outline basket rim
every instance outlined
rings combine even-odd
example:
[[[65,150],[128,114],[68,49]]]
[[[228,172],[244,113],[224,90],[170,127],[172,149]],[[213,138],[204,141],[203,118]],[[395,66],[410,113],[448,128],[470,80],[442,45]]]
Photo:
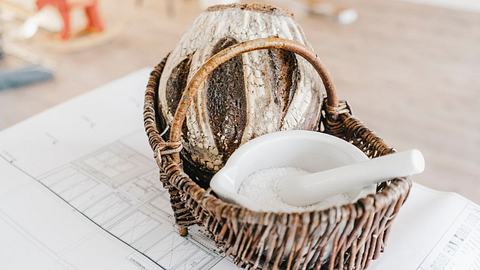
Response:
[[[367,212],[371,212],[384,207],[388,205],[396,209],[400,207],[408,196],[411,186],[411,181],[406,178],[396,178],[389,181],[391,182],[381,190],[358,199],[354,202],[342,205],[334,206],[321,210],[317,210],[297,212],[280,212],[254,211],[232,203],[226,202],[213,195],[210,187],[206,190],[198,185],[178,164],[168,157],[169,153],[165,154],[161,153],[163,149],[169,142],[164,140],[160,135],[162,131],[158,130],[158,124],[156,119],[157,113],[157,98],[160,79],[166,61],[168,57],[168,54],[153,70],[150,75],[149,81],[145,92],[144,115],[144,119],[145,129],[149,140],[149,144],[154,153],[154,157],[160,169],[164,169],[167,176],[167,181],[176,188],[191,196],[185,200],[192,199],[203,208],[208,210],[223,218],[228,218],[235,217],[239,222],[259,224],[262,219],[266,225],[271,218],[277,219],[280,223],[285,225],[289,223],[290,219],[302,220],[306,218],[309,220],[320,214],[323,220],[326,216],[337,218],[344,215],[349,215],[354,213],[357,217]],[[358,121],[348,112],[342,114],[345,119],[351,119]],[[328,108],[324,105],[323,110],[328,114]]]
[[[398,202],[401,196],[405,194],[405,199],[401,200],[402,204],[408,195],[411,186],[410,181],[404,178],[398,178],[392,179],[390,184],[380,191],[358,199],[354,202],[341,205],[333,206],[320,210],[314,210],[298,212],[283,212],[261,211],[254,211],[236,204],[227,202],[213,195],[211,188],[206,190],[193,181],[190,176],[177,166],[172,173],[179,173],[190,184],[195,185],[195,190],[192,192],[186,184],[180,185],[186,188],[178,188],[183,192],[188,193],[197,203],[201,204],[204,208],[213,210],[223,218],[229,218],[236,217],[240,222],[247,223],[252,223],[259,224],[258,220],[264,219],[265,224],[269,223],[264,215],[269,215],[273,218],[284,220],[283,225],[289,224],[290,219],[302,218],[311,218],[311,216],[319,214],[323,217],[327,216],[329,217],[340,218],[341,215],[348,215],[351,213],[356,213],[356,216],[360,216],[367,212],[372,212],[377,208],[381,208],[390,205],[394,202]],[[404,189],[405,193],[398,191]],[[393,193],[395,196],[388,196]],[[212,209],[211,204],[215,204]]]

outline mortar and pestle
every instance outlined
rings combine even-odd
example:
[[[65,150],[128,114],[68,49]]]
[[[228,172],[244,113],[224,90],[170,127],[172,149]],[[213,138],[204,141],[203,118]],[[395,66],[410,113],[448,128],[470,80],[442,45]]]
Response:
[[[255,211],[265,211],[261,205],[238,193],[241,184],[249,175],[268,168],[293,167],[302,169],[311,173],[292,177],[284,177],[278,180],[278,194],[284,202],[290,205],[299,207],[311,205],[332,196],[343,193],[348,195],[352,202],[374,192],[378,183],[395,178],[409,176],[423,172],[424,168],[424,158],[420,151],[412,150],[391,154],[373,159],[369,159],[363,152],[353,145],[339,138],[323,133],[299,130],[277,132],[261,136],[248,142],[235,151],[226,164],[212,179],[210,186],[215,193],[224,200],[235,203]]]

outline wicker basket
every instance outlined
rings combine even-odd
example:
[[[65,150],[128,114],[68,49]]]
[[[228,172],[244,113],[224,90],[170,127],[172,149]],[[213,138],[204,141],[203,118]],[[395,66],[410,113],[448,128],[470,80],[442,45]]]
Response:
[[[409,194],[411,183],[406,178],[393,179],[379,185],[376,193],[361,199],[354,203],[319,211],[296,213],[283,213],[255,212],[223,201],[215,196],[210,189],[206,190],[197,184],[183,171],[180,153],[182,148],[181,137],[181,128],[188,108],[195,92],[213,70],[223,63],[236,56],[249,51],[273,48],[288,50],[301,56],[311,63],[321,77],[327,91],[327,98],[323,108],[320,126],[322,132],[328,133],[343,139],[355,145],[371,158],[395,152],[377,136],[352,116],[348,104],[337,100],[334,86],[329,74],[315,54],[303,46],[291,41],[278,38],[266,38],[247,41],[225,49],[210,58],[192,77],[177,108],[169,134],[169,139],[163,139],[160,133],[165,128],[159,124],[157,101],[157,94],[159,82],[166,58],[152,71],[145,94],[144,120],[146,132],[157,163],[160,169],[160,180],[169,193],[174,214],[180,235],[185,236],[188,232],[187,227],[194,224],[200,224],[207,230],[218,245],[240,266],[249,269],[366,269],[371,261],[383,251],[391,224],[397,213]]]

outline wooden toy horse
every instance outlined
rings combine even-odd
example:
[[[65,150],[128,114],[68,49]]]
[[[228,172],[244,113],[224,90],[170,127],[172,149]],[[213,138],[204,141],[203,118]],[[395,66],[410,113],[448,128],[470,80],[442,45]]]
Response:
[[[63,22],[63,28],[60,34],[60,38],[63,40],[68,40],[71,36],[70,11],[74,8],[80,8],[84,9],[87,20],[86,32],[100,32],[104,29],[102,21],[100,16],[98,12],[98,0],[37,0],[36,3],[38,10],[39,10],[48,5],[50,5],[54,7],[58,10]]]

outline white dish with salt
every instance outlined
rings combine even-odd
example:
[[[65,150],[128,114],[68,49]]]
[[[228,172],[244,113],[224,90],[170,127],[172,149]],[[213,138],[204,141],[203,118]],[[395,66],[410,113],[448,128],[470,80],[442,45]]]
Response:
[[[334,195],[312,205],[301,207],[289,205],[282,200],[278,194],[277,189],[278,180],[283,177],[291,175],[292,179],[305,174],[327,170],[367,160],[368,158],[364,153],[353,145],[336,137],[319,132],[295,130],[277,132],[261,136],[248,142],[237,149],[224,166],[212,179],[210,186],[219,197],[228,202],[235,203],[254,211],[269,212],[295,212],[316,211],[353,202],[364,196],[375,192],[375,184],[366,188],[353,190],[346,193]]]

